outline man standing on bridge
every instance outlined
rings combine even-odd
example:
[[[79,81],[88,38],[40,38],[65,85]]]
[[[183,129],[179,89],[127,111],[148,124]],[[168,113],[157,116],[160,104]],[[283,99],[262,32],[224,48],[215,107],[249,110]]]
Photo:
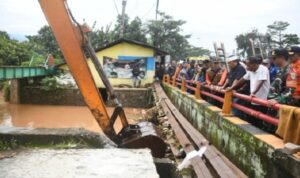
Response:
[[[229,87],[229,88],[235,85],[246,73],[246,71],[244,67],[239,63],[239,59],[238,56],[231,56],[225,60],[227,62],[230,69],[230,70],[227,80],[226,78],[225,84],[220,88],[223,89]],[[248,86],[246,82],[243,86],[238,89],[238,92],[244,94],[248,94]],[[236,117],[244,118],[244,114],[236,109],[234,108],[233,107],[232,112]],[[247,103],[242,100],[237,98],[234,98],[232,102],[237,103],[241,105],[245,105]]]
[[[268,95],[269,103],[271,105],[273,105],[277,103],[288,104],[290,99],[291,99],[292,95],[289,88],[286,87],[286,82],[290,66],[288,62],[289,57],[288,52],[286,49],[280,48],[272,51],[272,57],[274,60],[274,64],[279,68],[277,72],[276,76],[273,82],[272,82],[270,91]]]
[[[247,69],[247,73],[237,82],[234,85],[227,89],[227,91],[231,91],[235,89],[243,84],[248,80],[250,81],[250,96],[255,97],[262,99],[267,99],[270,87],[270,79],[269,72],[268,68],[260,64],[262,62],[256,57],[249,57],[246,61]],[[254,110],[264,113],[267,111],[267,108],[256,104],[255,103],[251,103],[251,108]],[[260,126],[261,126],[261,122],[258,119],[249,117],[249,121],[255,125]]]
[[[288,51],[290,59],[290,63],[291,61],[289,72],[286,83],[287,87],[292,89],[293,91],[293,99],[294,103],[293,105],[299,106],[300,104],[300,65],[300,47],[296,46],[292,46],[294,47],[289,48]]]

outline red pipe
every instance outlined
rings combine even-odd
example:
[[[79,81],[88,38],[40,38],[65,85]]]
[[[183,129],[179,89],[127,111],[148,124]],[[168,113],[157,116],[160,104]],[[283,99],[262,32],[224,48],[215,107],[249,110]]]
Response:
[[[250,108],[234,103],[232,103],[232,107],[233,107],[241,111],[253,116],[257,117],[257,118],[265,121],[273,125],[278,126],[278,124],[279,120],[275,118],[262,113],[258,111],[256,111]],[[201,91],[201,93],[214,99],[218,101],[223,103],[224,101],[224,99],[222,98],[207,92],[203,91]]]
[[[224,99],[218,96],[217,96],[205,91],[201,91],[201,94],[208,96],[220,102],[224,103]]]
[[[232,107],[236,108],[237,109],[250,115],[274,125],[277,126],[279,121],[278,119],[267,115],[260,112],[244,106],[234,103],[232,103]],[[251,102],[264,106],[269,107],[267,100],[263,100],[261,99],[248,96],[234,92],[233,95],[233,96],[243,100]],[[224,103],[224,99],[223,98],[210,93],[205,91],[201,91],[201,94],[205,95],[222,103]],[[224,90],[218,91],[220,90],[215,90],[208,86],[203,85],[204,87],[220,93],[225,93],[225,91]],[[277,110],[280,108],[280,104],[276,104],[272,106],[272,108]],[[186,87],[190,89],[194,89],[194,92],[196,88],[187,85]]]
[[[188,85],[185,87],[187,88],[194,91],[196,90],[196,88]]]
[[[249,102],[253,102],[253,103],[267,107],[270,107],[269,105],[267,100],[260,99],[255,97],[252,97],[245,95],[234,92],[233,95],[235,97]],[[280,104],[276,104],[272,106],[271,107],[272,108],[278,110],[279,110],[281,105]]]
[[[252,116],[256,116],[255,117],[267,122],[273,125],[278,126],[278,124],[279,120],[270,116],[267,115],[260,112],[246,107],[235,103],[232,103],[232,107],[233,107],[248,114]]]
[[[281,106],[281,105],[277,103],[277,104],[270,106],[267,100],[265,100],[254,97],[249,96],[235,92],[233,92],[233,96],[240,99],[250,102],[260,105],[267,107],[270,107],[276,110],[279,110]],[[211,87],[204,85],[201,87],[207,88],[220,93],[225,93],[225,90],[215,90]]]

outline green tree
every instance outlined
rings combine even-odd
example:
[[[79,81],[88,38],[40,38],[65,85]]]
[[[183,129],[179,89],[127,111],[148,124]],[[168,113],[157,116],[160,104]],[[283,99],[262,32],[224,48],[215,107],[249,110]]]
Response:
[[[135,18],[135,19],[131,21],[126,30],[125,37],[125,38],[142,42],[147,42],[146,35],[145,36],[146,32],[147,31],[143,28],[143,24],[140,18],[138,17]]]
[[[297,34],[285,34],[283,37],[283,43],[287,46],[296,45],[300,44],[300,40]]]
[[[187,52],[190,47],[189,43],[187,39],[190,38],[190,35],[181,35],[182,29],[182,24],[183,26],[186,22],[182,20],[174,20],[172,16],[167,15],[164,13],[160,12],[159,15],[161,17],[160,20],[154,21],[156,20],[150,20],[147,25],[147,31],[150,35],[151,37],[150,42],[155,46],[159,48],[169,52],[173,58],[178,59],[184,59],[186,58],[188,54]]]
[[[253,39],[258,39],[260,35],[257,29],[254,29],[249,32],[237,35],[235,39],[237,43],[238,50],[239,50],[241,55],[244,56],[248,56],[253,55],[252,49],[251,46],[250,39],[255,40]]]
[[[110,30],[111,25],[107,25],[104,29],[104,27],[99,28],[101,29],[96,29],[95,26],[96,23],[94,23],[92,30],[88,35],[93,47],[97,49],[102,47],[114,41],[118,40],[122,38],[121,33],[121,27],[122,19],[120,15],[118,15],[117,18],[116,24],[112,30]],[[143,27],[143,23],[140,18],[136,17],[134,20],[130,21],[129,22],[129,18],[126,14],[125,17],[125,23],[124,36],[123,38],[142,42],[146,42],[147,41],[146,36],[146,31]]]
[[[122,28],[122,16],[120,15],[118,15],[117,18],[114,28],[112,31],[112,40],[114,41],[122,38],[121,30]],[[127,33],[128,35],[129,20],[129,16],[126,14],[125,13],[124,20],[124,36],[125,38]]]
[[[272,24],[267,26],[268,30],[269,35],[270,33],[272,45],[273,48],[280,47],[286,47],[292,45],[298,44],[300,43],[299,38],[297,34],[284,34],[284,32],[290,24],[288,22],[280,21],[276,21]]]
[[[201,56],[205,55],[209,56],[210,54],[210,50],[202,48],[203,47],[197,47],[191,46],[188,50],[187,52],[188,56],[194,56],[192,57],[197,56]]]
[[[19,42],[16,40],[10,39],[9,35],[6,33],[8,32],[0,31],[0,66],[3,65],[9,66],[16,65],[21,65],[22,62],[25,61],[29,60],[32,53],[28,45],[24,42]]]
[[[27,36],[25,37],[29,40],[28,44],[31,48],[31,49],[40,54],[46,56],[46,55],[51,53],[56,58],[63,58],[63,56],[60,49],[52,32],[50,27],[46,25],[45,25],[39,30],[37,35]]]
[[[185,23],[185,21],[179,20],[174,20],[172,16],[167,15],[164,13],[160,13],[161,19],[157,21],[151,20],[145,23],[143,23],[141,19],[137,17],[131,21],[128,16],[129,15],[125,15],[124,30],[124,38],[151,44],[157,47],[170,53],[174,59],[185,59],[187,56],[209,54],[209,51],[202,48],[197,48],[190,45],[187,39],[191,36],[189,35],[181,35],[182,27]],[[99,29],[95,29],[96,22],[94,23],[92,32],[89,33],[89,38],[94,48],[100,48],[118,39],[122,38],[121,34],[122,18],[118,14],[116,22],[113,29],[110,29],[110,25],[106,26],[106,28],[102,27]],[[149,34],[150,38],[146,39],[146,34]]]
[[[100,48],[113,41],[112,36],[112,32],[111,34],[110,27],[112,25],[107,25],[106,27],[102,27],[99,29],[95,29],[96,22],[95,22],[92,28],[92,31],[88,33],[88,36],[91,43],[94,48],[96,49]]]
[[[244,33],[237,35],[235,39],[237,44],[238,52],[239,50],[240,55],[245,56],[243,57],[254,55],[252,49],[251,43],[250,40],[253,40],[254,44],[255,52],[256,54],[260,54],[260,47],[262,48],[263,56],[267,56],[268,50],[269,52],[272,47],[271,46],[271,37],[267,32],[266,34],[262,33],[259,32],[258,29],[255,28],[250,31],[251,32]],[[260,42],[260,46],[259,44]]]

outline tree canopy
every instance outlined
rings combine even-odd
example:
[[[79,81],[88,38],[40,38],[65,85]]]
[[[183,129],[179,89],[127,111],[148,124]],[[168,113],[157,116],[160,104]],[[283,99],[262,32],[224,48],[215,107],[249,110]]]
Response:
[[[255,44],[255,42],[260,42],[264,57],[265,56],[272,50],[270,49],[281,47],[286,47],[300,44],[300,42],[299,38],[297,34],[288,34],[284,33],[287,28],[288,28],[289,24],[288,22],[278,21],[276,21],[272,24],[267,26],[268,30],[264,33],[259,32],[256,28],[252,29],[250,32],[244,33],[237,35],[235,39],[237,43],[238,49],[241,55],[244,56],[248,56],[253,55],[253,53],[251,47],[250,40],[253,40]],[[257,54],[260,51],[256,51]],[[257,47],[257,44],[254,45]]]
[[[0,32],[0,66],[3,65],[11,66],[12,65],[21,65],[22,62],[30,59],[32,53],[29,46],[24,42],[19,42],[10,38],[7,32],[1,31]]]

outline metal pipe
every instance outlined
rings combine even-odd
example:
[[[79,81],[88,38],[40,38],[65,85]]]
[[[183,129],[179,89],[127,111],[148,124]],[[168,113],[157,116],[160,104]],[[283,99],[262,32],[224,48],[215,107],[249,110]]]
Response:
[[[278,126],[279,121],[278,119],[267,115],[260,112],[244,106],[240,105],[236,103],[232,103],[232,107],[233,107],[252,116],[254,116],[259,119],[269,123],[273,125]],[[252,97],[237,93],[232,94],[236,97],[247,101],[256,103],[264,106],[268,105],[266,100],[264,100],[256,98],[252,98]],[[205,91],[201,91],[201,94],[205,95],[222,103],[224,103],[224,99],[223,98],[210,93]],[[280,105],[278,104],[277,104],[272,107],[275,109],[279,109]],[[187,85],[186,87],[190,89],[195,90],[195,88]],[[213,90],[221,93],[225,91],[224,90],[222,91]],[[207,88],[212,89],[211,87],[205,86]]]
[[[281,104],[277,104],[270,106],[267,100],[260,99],[255,97],[251,97],[247,95],[242,94],[235,92],[233,92],[233,96],[240,99],[250,102],[261,105],[267,107],[269,107],[276,110],[279,110],[281,106]],[[213,88],[209,86],[204,85],[200,86],[202,87],[213,90],[214,91],[221,93],[225,93],[225,90],[216,90]]]
[[[279,120],[273,117],[267,115],[260,112],[246,107],[235,103],[232,103],[232,107],[233,107],[250,115],[260,119],[273,125],[278,126],[278,124]]]

